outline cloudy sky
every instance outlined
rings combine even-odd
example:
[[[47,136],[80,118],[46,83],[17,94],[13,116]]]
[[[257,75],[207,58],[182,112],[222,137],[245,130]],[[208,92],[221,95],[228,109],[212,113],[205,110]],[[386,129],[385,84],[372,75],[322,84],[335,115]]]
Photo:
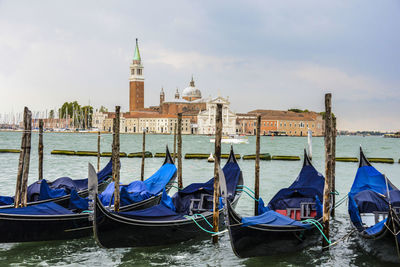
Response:
[[[246,112],[256,108],[271,109],[305,108],[322,112],[324,108],[324,93],[333,93],[333,111],[338,116],[338,129],[359,130],[400,130],[400,14],[400,1],[320,1],[173,1],[8,1],[0,0],[0,113],[21,111],[25,104],[33,110],[47,110],[60,106],[63,102],[76,100],[82,104],[104,105],[110,109],[121,104],[123,111],[128,109],[129,64],[133,56],[135,38],[139,38],[140,49],[145,69],[145,106],[158,104],[160,88],[164,87],[167,99],[172,99],[177,86],[180,90],[188,86],[192,74],[204,97],[213,96],[229,96],[233,111]]]

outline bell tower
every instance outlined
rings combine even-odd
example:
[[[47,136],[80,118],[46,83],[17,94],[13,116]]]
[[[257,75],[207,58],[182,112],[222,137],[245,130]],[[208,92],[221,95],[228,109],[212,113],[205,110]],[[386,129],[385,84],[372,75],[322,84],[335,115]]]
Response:
[[[130,77],[129,81],[130,86],[129,111],[136,111],[144,108],[144,85],[143,66],[141,62],[141,59],[138,44],[138,39],[136,39],[136,45],[133,60],[130,66]]]

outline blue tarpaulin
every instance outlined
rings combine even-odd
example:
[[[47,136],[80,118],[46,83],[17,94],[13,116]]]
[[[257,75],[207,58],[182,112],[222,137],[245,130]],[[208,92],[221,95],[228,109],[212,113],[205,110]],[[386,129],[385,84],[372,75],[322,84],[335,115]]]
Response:
[[[52,182],[48,181],[44,179],[36,182],[28,186],[27,193],[27,198],[29,202],[40,200],[45,200],[51,198],[55,198],[53,196],[65,195],[70,194],[71,190],[75,190],[78,192],[87,189],[87,178],[83,179],[72,179],[68,177],[61,177]],[[98,173],[98,182],[101,183],[108,177],[112,174],[112,161],[110,160],[108,164]],[[42,188],[42,182],[46,181],[48,188]],[[42,191],[40,190],[44,190],[42,195]],[[62,193],[65,192],[65,194]]]
[[[176,166],[170,163],[166,163],[155,173],[144,181],[134,181],[127,185],[120,185],[120,196],[121,206],[122,206],[142,201],[160,193],[170,181],[174,176],[176,172]],[[113,204],[114,182],[111,182],[107,187],[99,196],[99,198],[104,206],[110,205],[110,201]]]
[[[74,214],[73,212],[53,202],[48,202],[40,204],[19,208],[12,208],[0,209],[0,213],[5,214],[10,214],[31,215],[59,215],[70,214]]]
[[[285,225],[299,226],[305,228],[309,228],[310,226],[309,224],[305,224],[298,221],[292,219],[286,216],[280,214],[272,210],[269,210],[260,215],[251,217],[243,217],[242,219],[243,227],[254,225],[263,224],[279,226],[287,226]]]
[[[210,201],[205,201],[206,203],[203,202],[203,209],[212,209],[212,197],[214,190],[214,177],[205,183],[193,183],[189,185],[175,194],[172,198],[174,205],[179,213],[184,214],[189,214],[190,210],[190,203],[192,199],[201,199],[202,195],[209,195]],[[236,161],[228,161],[223,168],[224,175],[226,180],[228,197],[232,199],[236,193],[236,189],[239,179],[241,175],[241,171],[239,166]]]
[[[287,188],[281,189],[271,200],[268,205],[270,209],[274,210],[290,208],[300,208],[300,202],[315,202],[315,197],[318,196],[319,200],[323,198],[322,193],[323,195],[324,184],[325,180],[322,174],[321,174],[311,165],[304,165],[299,175],[293,183],[292,185]]]
[[[117,213],[119,215],[130,218],[139,220],[150,221],[158,221],[175,220],[186,219],[181,215],[179,214],[167,207],[162,204],[161,204],[154,206],[147,209],[134,211],[125,212],[121,212]]]
[[[51,189],[45,179],[42,179],[40,185],[40,192],[38,201],[39,200],[44,200],[61,197],[67,195],[67,193],[65,189],[63,188],[57,188]]]
[[[302,203],[315,203],[315,207],[317,212],[316,218],[320,218],[322,215],[322,204],[319,199],[322,197],[325,179],[311,164],[305,155],[304,163],[299,175],[293,183],[287,188],[281,189],[271,200],[267,206],[264,206],[264,202],[260,197],[258,203],[258,216],[248,217],[243,217],[242,220],[243,226],[260,224],[279,225],[294,225],[306,228],[310,225],[299,222],[288,217],[275,212],[275,210],[285,210],[288,208],[295,208],[300,209]]]
[[[365,233],[369,234],[367,235],[372,235],[376,234],[380,232],[384,229],[386,221],[388,220],[386,219],[383,220],[370,227],[365,230]]]
[[[72,189],[70,198],[69,207],[67,207],[71,210],[77,210],[79,211],[88,210],[88,198],[84,198],[80,197],[76,191]]]
[[[386,181],[385,177],[377,170],[373,166],[365,165],[358,168],[353,184],[349,193],[349,201],[348,210],[352,223],[356,226],[359,231],[364,231],[368,234],[375,234],[383,229],[383,225],[382,221],[366,229],[363,225],[360,213],[372,213],[376,211],[383,212],[389,212],[389,195],[392,206],[396,207],[400,207],[400,191],[393,187],[390,181]],[[389,194],[388,196],[387,189],[389,187]]]

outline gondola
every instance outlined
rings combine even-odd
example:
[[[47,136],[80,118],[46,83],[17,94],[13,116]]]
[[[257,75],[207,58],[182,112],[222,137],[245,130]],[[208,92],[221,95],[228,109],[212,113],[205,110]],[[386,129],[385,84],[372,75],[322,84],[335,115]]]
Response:
[[[400,263],[399,247],[400,243],[400,219],[400,191],[385,176],[372,166],[360,147],[360,163],[352,186],[348,196],[348,210],[351,223],[357,235],[356,239],[361,247],[370,255],[375,255],[382,260]]]
[[[145,210],[128,212],[115,212],[108,209],[101,204],[98,197],[94,198],[94,235],[96,240],[99,245],[106,248],[129,247],[139,247],[156,246],[173,244],[197,238],[199,239],[210,237],[210,233],[213,213],[212,214],[213,202],[213,189],[214,177],[205,183],[194,183],[177,192],[171,199],[164,191],[160,204]],[[242,173],[233,153],[233,148],[231,150],[229,158],[223,169],[227,180],[229,197],[233,206],[237,203],[241,193],[236,190],[238,185],[243,185],[243,180]],[[222,218],[220,221],[220,229],[224,229]],[[222,215],[222,208],[220,212]]]
[[[65,208],[67,208],[69,204],[71,195],[71,191],[76,191],[80,197],[88,197],[88,178],[80,179],[72,179],[68,177],[61,177],[51,182],[45,179],[35,182],[27,187],[27,206],[46,203],[53,202]],[[108,164],[100,171],[97,174],[100,191],[104,190],[107,186],[112,178],[112,163],[110,159]],[[6,196],[0,196],[0,209],[6,209],[13,208],[14,204],[14,197]]]
[[[248,217],[242,217],[235,211],[229,199],[224,197],[224,205],[225,219],[229,233],[232,249],[237,256],[242,258],[249,257],[263,256],[285,254],[300,250],[316,241],[318,229],[314,226],[322,221],[322,198],[325,178],[313,166],[305,151],[304,156],[304,163],[299,175],[293,183],[287,188],[282,189],[274,196],[266,207],[260,197],[258,208],[258,216]],[[223,183],[221,183],[221,191],[226,192],[223,188]]]
[[[89,221],[88,198],[81,198],[73,189],[67,208],[64,207],[54,202],[48,202],[21,208],[16,208],[0,209],[0,243],[41,241],[73,239],[92,235],[92,222]],[[160,169],[150,177],[143,182],[136,181],[128,185],[120,185],[120,194],[125,196],[124,202],[121,202],[121,211],[128,211],[146,208],[159,203],[162,193],[166,187],[170,186],[176,177],[176,168],[167,148],[166,158]],[[94,168],[89,170],[89,188],[92,180],[97,181],[97,176]],[[148,197],[138,202],[133,201],[139,197]],[[140,185],[145,185],[145,191]],[[107,188],[103,193],[107,193]]]

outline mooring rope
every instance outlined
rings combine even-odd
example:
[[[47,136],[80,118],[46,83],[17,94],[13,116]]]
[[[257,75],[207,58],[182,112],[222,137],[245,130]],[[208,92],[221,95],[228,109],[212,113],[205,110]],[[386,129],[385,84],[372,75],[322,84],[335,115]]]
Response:
[[[248,190],[254,194],[256,193],[250,188],[244,185],[237,185],[237,187],[242,187]]]
[[[196,220],[195,215],[197,216],[201,216],[207,223],[210,227],[213,227],[211,223],[210,224],[203,215],[199,214],[196,214],[192,216],[186,215],[184,216],[185,218],[193,220],[198,227],[205,232],[206,232],[213,235],[218,235],[222,233],[224,232],[216,232],[208,230],[201,226]]]
[[[305,223],[310,223],[314,225],[319,231],[324,238],[327,242],[329,244],[333,243],[327,238],[323,232],[323,227],[317,220],[311,219],[307,219],[300,222]]]
[[[245,193],[254,200],[257,201],[259,201],[259,199],[257,199],[250,194],[250,193],[243,189],[236,189],[237,192],[244,192]]]

